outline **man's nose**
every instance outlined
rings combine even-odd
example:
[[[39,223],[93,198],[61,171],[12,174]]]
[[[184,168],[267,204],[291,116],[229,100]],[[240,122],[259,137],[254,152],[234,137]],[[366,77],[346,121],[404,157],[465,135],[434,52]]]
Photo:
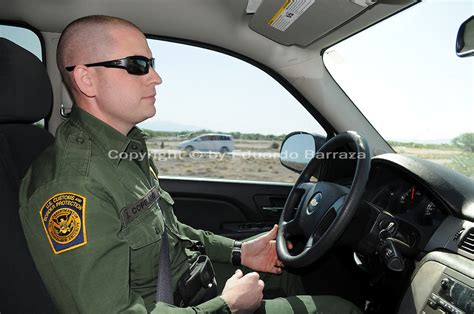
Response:
[[[151,84],[158,85],[162,83],[162,79],[161,77],[154,68],[150,67],[150,70],[147,76],[148,76],[148,83]]]

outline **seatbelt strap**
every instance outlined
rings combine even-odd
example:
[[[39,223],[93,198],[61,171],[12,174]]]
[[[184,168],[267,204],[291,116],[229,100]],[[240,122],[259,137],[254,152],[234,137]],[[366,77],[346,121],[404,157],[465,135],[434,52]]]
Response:
[[[173,305],[174,303],[173,298],[173,294],[171,280],[171,272],[169,252],[169,244],[166,225],[162,236],[162,245],[160,251],[159,266],[157,280],[157,287],[156,302],[162,302]]]
[[[156,302],[161,302],[169,304],[174,306],[174,301],[172,288],[171,277],[171,270],[169,252],[169,243],[166,225],[166,221],[164,225],[164,230],[162,236],[162,243],[160,251],[159,264],[157,279],[157,285]],[[151,186],[153,186],[154,190],[158,191],[156,184],[153,179],[158,180],[157,175],[150,164],[149,169],[151,173],[150,180]]]

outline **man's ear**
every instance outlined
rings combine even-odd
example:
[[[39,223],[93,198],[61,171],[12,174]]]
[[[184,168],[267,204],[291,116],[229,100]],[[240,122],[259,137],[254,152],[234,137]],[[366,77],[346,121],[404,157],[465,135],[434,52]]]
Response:
[[[77,86],[79,91],[87,97],[91,98],[96,96],[96,87],[94,83],[93,77],[94,73],[87,67],[82,65],[78,65],[74,68],[73,73],[73,78]]]

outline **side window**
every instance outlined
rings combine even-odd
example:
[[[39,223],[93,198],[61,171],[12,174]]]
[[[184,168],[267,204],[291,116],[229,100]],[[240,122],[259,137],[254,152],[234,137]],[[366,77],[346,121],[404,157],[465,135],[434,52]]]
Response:
[[[214,178],[274,182],[295,182],[297,174],[283,167],[279,160],[279,150],[282,142],[286,135],[294,131],[305,131],[326,137],[326,133],[315,119],[285,88],[269,75],[253,65],[231,56],[207,49],[181,44],[151,39],[147,39],[155,59],[155,68],[162,78],[164,82],[156,88],[156,115],[138,125],[149,135],[148,144],[151,153],[160,172],[160,176]],[[202,140],[194,141],[190,141],[195,138]]]
[[[43,61],[42,52],[41,42],[37,34],[35,34],[32,30],[17,26],[4,25],[0,25],[0,37],[5,38],[11,41],[34,54],[39,60]],[[42,120],[34,124],[40,127],[44,127],[44,121]]]
[[[37,56],[39,60],[43,61],[42,55],[41,42],[38,36],[32,30],[21,27],[15,26],[4,25],[0,25],[0,36],[9,40],[13,42],[27,50],[31,52],[36,56]]]

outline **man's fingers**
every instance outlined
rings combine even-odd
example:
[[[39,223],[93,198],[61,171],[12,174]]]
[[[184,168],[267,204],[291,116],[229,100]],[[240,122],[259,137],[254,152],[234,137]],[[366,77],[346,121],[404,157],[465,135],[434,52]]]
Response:
[[[237,269],[232,277],[234,277],[238,279],[242,277],[243,277],[243,272],[239,269]]]
[[[287,245],[288,249],[291,249],[289,250],[293,249],[293,244],[289,241],[287,241]]]
[[[275,266],[271,268],[268,272],[270,273],[277,274],[277,275],[282,273],[282,268]]]
[[[271,230],[265,235],[266,237],[272,240],[275,239],[278,231],[278,226],[276,223]]]
[[[256,272],[251,272],[247,274],[243,277],[247,277],[250,278],[254,280],[258,280],[260,277],[258,273]]]

